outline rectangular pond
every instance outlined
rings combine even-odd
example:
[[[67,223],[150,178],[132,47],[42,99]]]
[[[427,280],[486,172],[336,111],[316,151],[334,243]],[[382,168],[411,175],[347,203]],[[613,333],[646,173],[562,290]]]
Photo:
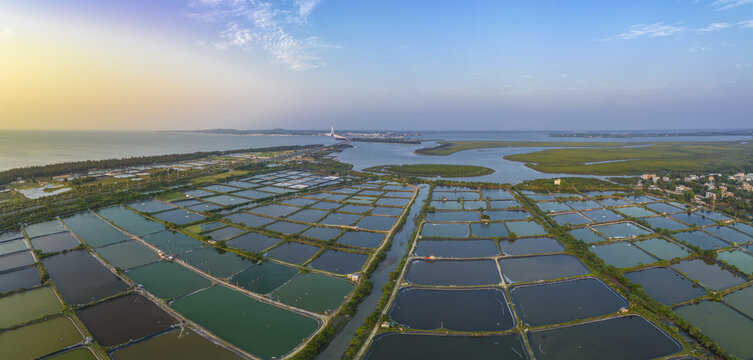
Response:
[[[620,223],[592,226],[595,230],[612,239],[621,239],[634,237],[648,235],[654,232],[637,224],[632,222],[620,222]]]
[[[63,251],[64,250],[69,250],[76,247],[81,244],[72,234],[66,231],[64,232],[45,235],[31,239],[31,244],[34,249],[47,253]]]
[[[671,218],[662,216],[656,217],[650,217],[642,219],[651,227],[657,230],[661,229],[665,229],[670,231],[674,231],[683,229],[687,228],[687,226]]]
[[[499,272],[493,260],[439,260],[435,261],[427,260],[413,260],[408,265],[408,269],[405,278],[408,282],[419,285],[460,286],[483,285],[494,285],[500,283],[501,281]]]
[[[151,215],[154,217],[165,222],[180,225],[186,224],[202,220],[204,219],[204,216],[183,209],[175,209],[153,214]]]
[[[738,290],[727,295],[723,297],[724,301],[741,312],[752,318],[753,318],[753,286],[748,286],[748,287]]]
[[[251,232],[239,236],[227,241],[227,245],[236,248],[248,251],[255,253],[259,253],[275,245],[281,241],[280,239],[256,233]]]
[[[592,221],[588,218],[576,212],[574,213],[568,213],[556,215],[550,215],[548,216],[558,224],[562,226],[567,225],[579,225],[591,223]]]
[[[634,244],[656,257],[662,260],[670,260],[676,258],[686,257],[692,254],[692,252],[686,248],[663,238],[654,238],[635,242]]]
[[[63,306],[51,287],[45,286],[0,298],[0,329],[10,327],[58,313],[63,310]]]
[[[354,288],[354,284],[339,278],[313,273],[306,273],[297,276],[275,291],[271,296],[275,299],[283,303],[303,309],[315,312],[322,313],[333,311],[339,307]]]
[[[510,289],[510,294],[512,301],[515,305],[517,313],[523,323],[532,326],[536,326],[568,322],[615,313],[621,308],[629,306],[625,300],[600,280],[595,278],[581,278],[577,279],[537,285],[523,285],[515,286]]]
[[[346,231],[337,239],[337,243],[344,245],[366,248],[376,248],[380,246],[385,237],[385,235],[381,233],[362,231]]]
[[[597,209],[593,210],[581,211],[581,214],[596,222],[605,222],[616,221],[624,219],[622,216],[608,209]]]
[[[426,213],[425,220],[429,222],[438,222],[457,221],[455,222],[464,221],[478,221],[480,220],[478,211],[431,211]]]
[[[188,328],[184,330],[175,330],[164,333],[141,342],[118,349],[110,354],[110,357],[115,360],[163,360],[171,357],[175,359],[191,359],[189,358],[220,360],[236,360],[242,358],[228,350],[221,347],[204,338]]]
[[[164,227],[159,223],[149,220],[142,216],[121,206],[114,206],[98,210],[97,213],[104,218],[105,218],[133,235],[140,236],[153,233],[164,230]]]
[[[154,333],[168,329],[178,321],[148,299],[140,295],[133,294],[120,297],[77,310],[76,314],[100,345],[107,347],[139,339]]]
[[[628,316],[576,325],[530,332],[528,337],[537,359],[554,359],[563,360],[576,359],[580,360],[623,359],[649,359],[671,355],[681,350],[680,345],[665,333],[643,318],[638,316]]]
[[[398,323],[414,329],[431,330],[447,329],[457,331],[503,331],[513,328],[514,320],[503,289],[476,289],[468,290],[409,288],[404,288],[399,291],[389,314],[392,319]]]
[[[153,251],[138,241],[132,240],[99,248],[96,251],[102,258],[115,267],[125,270],[134,267],[147,264],[154,262],[159,261],[159,256]]]
[[[676,239],[689,245],[692,245],[700,248],[704,250],[717,249],[729,246],[727,243],[702,231],[698,230],[699,231],[693,231],[676,233],[671,235]]]
[[[294,268],[282,265],[272,262],[265,261],[254,265],[230,278],[230,282],[247,290],[262,294],[267,294],[277,289],[298,274],[298,270]]]
[[[243,212],[238,213],[226,216],[224,218],[234,223],[242,225],[248,227],[258,227],[266,225],[271,223],[275,221],[275,219],[250,214]]]
[[[287,241],[277,246],[266,252],[265,256],[285,262],[293,264],[302,264],[322,249],[320,247],[291,241]]]
[[[518,237],[525,236],[532,236],[545,235],[547,232],[541,225],[534,221],[513,221],[505,223],[511,236],[513,234]]]
[[[385,216],[365,215],[361,220],[357,222],[356,226],[360,228],[381,231],[385,231],[389,230],[394,225],[397,220],[397,217]]]
[[[24,268],[6,272],[0,273],[0,294],[17,290],[30,288],[38,285],[41,283],[40,278],[41,274],[36,266],[31,266]]]
[[[607,239],[602,237],[587,227],[582,228],[570,230],[566,231],[576,239],[582,241],[587,244],[600,242],[607,241]]]
[[[87,252],[82,250],[77,250],[42,259],[43,264],[53,282],[65,300],[70,304],[85,304],[111,296],[124,291],[128,286],[119,278]]]
[[[658,260],[632,244],[629,242],[619,242],[601,245],[592,245],[588,249],[608,265],[614,266],[618,268],[627,268],[657,262]]]
[[[137,211],[147,213],[157,212],[175,208],[169,204],[153,199],[146,199],[144,200],[136,201],[128,203],[125,205]]]
[[[694,259],[680,262],[671,266],[690,278],[696,280],[704,287],[715,290],[721,290],[744,283],[746,279],[725,269],[718,264],[712,261],[701,259]]]
[[[347,274],[359,272],[368,259],[369,256],[365,254],[351,252],[332,250],[326,250],[316,258],[308,264],[308,267],[315,269],[338,274]]]
[[[61,225],[59,221],[55,220],[48,221],[25,226],[24,229],[27,235],[31,238],[42,236],[65,231],[65,228]]]
[[[491,240],[442,240],[420,239],[417,244],[414,253],[415,256],[426,257],[437,256],[435,257],[456,258],[491,257],[499,255],[495,241]]]
[[[498,238],[507,237],[509,233],[504,223],[500,222],[490,222],[486,223],[470,223],[471,232],[474,237],[491,238]]]
[[[241,256],[234,253],[223,251],[213,247],[204,247],[179,256],[182,260],[191,265],[212,276],[222,278],[226,278],[252,265],[251,261],[247,258]]]
[[[289,353],[305,339],[313,334],[319,326],[317,320],[258,301],[222,286],[215,286],[175,301],[170,305],[182,314],[236,346],[256,356],[264,358],[280,358]]]
[[[61,219],[73,232],[91,247],[97,247],[104,246],[126,240],[128,236],[110,225],[90,212],[85,212]]]
[[[470,234],[468,224],[450,223],[427,223],[422,224],[421,233],[421,237],[442,238],[467,238]]]
[[[706,293],[705,289],[695,284],[672,269],[665,267],[655,267],[626,273],[625,277],[632,282],[641,285],[644,291],[654,299],[667,305],[679,303],[693,299],[703,295]]]
[[[739,250],[733,250],[729,251],[722,251],[717,254],[717,259],[721,260],[725,262],[730,265],[734,266],[744,273],[748,275],[753,274],[753,256],[746,252]]]
[[[146,242],[158,248],[167,253],[176,255],[188,251],[202,247],[203,243],[200,241],[185,235],[181,233],[169,230],[166,230],[145,236],[142,239]]]
[[[141,285],[148,291],[157,297],[163,299],[168,299],[175,298],[211,285],[211,281],[192,271],[176,263],[163,261],[131,269],[124,274],[137,284]]]
[[[737,357],[744,359],[748,359],[753,358],[753,342],[750,341],[753,333],[753,320],[749,319],[726,305],[722,303],[710,301],[703,301],[699,303],[675,308],[675,313],[700,329],[702,333],[708,336],[722,347],[727,352]]]
[[[35,260],[33,256],[30,251],[22,251],[20,252],[15,252],[11,254],[5,255],[0,256],[0,272],[3,272],[14,269],[30,265],[35,263]]]
[[[652,216],[657,214],[643,207],[637,206],[628,206],[626,207],[616,208],[615,210],[627,216],[635,218],[643,217],[647,217]]]
[[[499,261],[505,281],[509,283],[536,281],[570,277],[584,275],[588,274],[588,270],[575,256],[560,254],[556,255],[530,256],[524,257],[501,258]]]
[[[71,320],[66,317],[58,317],[53,319],[29,325],[0,334],[0,349],[3,349],[3,357],[7,359],[35,359],[81,342],[84,338]]]
[[[520,255],[531,255],[548,253],[559,252],[565,249],[563,245],[553,238],[543,237],[535,237],[533,238],[511,239],[499,240],[499,247],[502,253],[502,254],[511,256]]]
[[[476,336],[413,334],[389,333],[375,337],[370,349],[365,358],[369,360],[400,360],[423,359],[527,359],[526,351],[519,336],[514,334],[504,335]]]

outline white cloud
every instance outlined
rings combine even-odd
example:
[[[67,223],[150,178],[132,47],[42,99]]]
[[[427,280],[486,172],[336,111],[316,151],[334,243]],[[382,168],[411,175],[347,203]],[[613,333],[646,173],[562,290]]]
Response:
[[[745,20],[747,21],[742,21],[737,23],[740,27],[747,28],[753,28],[753,20]]]
[[[711,24],[705,28],[698,29],[697,31],[702,32],[709,32],[717,30],[719,30],[731,27],[732,25],[728,23],[713,23]]]
[[[0,37],[10,37],[15,35],[15,31],[11,28],[6,26],[2,28],[2,31],[0,31]]]
[[[338,48],[321,42],[314,36],[300,39],[291,33],[291,28],[308,22],[308,16],[322,0],[295,0],[291,7],[284,8],[265,1],[249,0],[193,0],[189,5],[193,12],[189,16],[202,21],[211,22],[219,22],[224,24],[224,30],[220,32],[218,40],[207,44],[219,49],[237,48],[248,51],[262,51],[270,55],[275,63],[283,64],[293,70],[308,70],[327,65],[317,51],[323,48]]]
[[[655,23],[651,24],[639,24],[631,26],[627,31],[609,38],[605,39],[605,41],[620,40],[628,40],[644,38],[653,38],[669,36],[673,34],[684,30],[684,28],[660,23]]]
[[[712,4],[712,6],[716,7],[717,10],[725,10],[735,8],[744,5],[753,3],[753,0],[715,0]]]
[[[698,52],[710,50],[710,48],[709,47],[705,47],[702,46],[698,47],[692,47],[689,49],[687,50],[690,52]]]

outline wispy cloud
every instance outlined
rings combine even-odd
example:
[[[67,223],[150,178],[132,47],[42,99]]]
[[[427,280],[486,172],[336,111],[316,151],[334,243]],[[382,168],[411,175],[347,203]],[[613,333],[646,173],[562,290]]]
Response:
[[[673,34],[684,30],[684,28],[660,23],[654,23],[652,24],[639,24],[631,26],[626,32],[607,38],[605,41],[620,40],[629,40],[645,38],[653,38],[669,36]]]
[[[716,0],[711,4],[718,10],[725,10],[739,7],[748,4],[753,4],[753,0]]]
[[[697,31],[702,32],[710,32],[718,30],[720,30],[728,28],[732,26],[732,24],[721,22],[723,23],[713,23],[706,27],[705,28],[697,29]]]
[[[317,51],[323,48],[337,47],[320,42],[315,36],[300,39],[291,33],[291,29],[307,23],[310,14],[322,0],[295,0],[291,6],[285,7],[264,1],[252,0],[194,0],[188,5],[191,9],[190,16],[201,21],[223,23],[224,29],[218,34],[218,40],[204,43],[218,49],[238,48],[248,51],[262,51],[270,55],[275,63],[283,64],[293,70],[308,70],[325,66],[326,62]]]
[[[10,37],[14,35],[15,35],[15,31],[11,28],[6,26],[5,28],[4,26],[0,32],[0,37]]]
[[[753,28],[753,20],[745,20],[747,21],[742,21],[737,23],[740,27],[749,28]]]

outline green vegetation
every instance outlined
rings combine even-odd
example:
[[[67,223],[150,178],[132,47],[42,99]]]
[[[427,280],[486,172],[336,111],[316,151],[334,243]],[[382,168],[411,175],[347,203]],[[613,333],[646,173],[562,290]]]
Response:
[[[524,154],[507,155],[505,159],[527,163],[526,166],[542,172],[553,173],[608,175],[632,175],[646,173],[699,173],[741,171],[750,171],[753,167],[750,160],[753,155],[753,143],[745,142],[671,142],[639,147],[556,149],[550,149]]]
[[[366,171],[387,173],[410,176],[421,176],[432,177],[436,176],[445,177],[472,177],[492,174],[494,170],[486,167],[471,165],[428,164],[413,164],[411,165],[387,165],[371,167],[363,170]]]
[[[441,142],[438,146],[427,148],[418,149],[414,151],[418,155],[450,155],[461,151],[477,149],[492,148],[515,147],[596,147],[600,148],[605,147],[613,147],[626,145],[621,142],[547,142],[525,141],[449,141],[445,142]],[[633,144],[640,144],[638,143],[630,143]]]

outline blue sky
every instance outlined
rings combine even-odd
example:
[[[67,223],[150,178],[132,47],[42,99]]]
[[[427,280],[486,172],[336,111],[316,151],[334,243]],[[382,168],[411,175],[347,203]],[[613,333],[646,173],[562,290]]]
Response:
[[[12,0],[0,4],[0,54],[12,58],[0,70],[21,75],[30,56],[44,69],[63,51],[72,57],[65,72],[80,75],[46,84],[43,78],[14,104],[32,102],[34,106],[19,106],[1,115],[8,128],[29,126],[73,128],[325,128],[420,129],[598,129],[751,128],[753,89],[753,0],[641,1],[360,1],[308,0],[261,1],[237,0],[94,1]],[[94,85],[81,90],[77,79],[91,77],[91,65],[110,75],[101,75],[110,98]],[[37,110],[71,103],[78,104],[61,113]],[[88,91],[103,97],[87,110]],[[21,87],[6,81],[6,91]],[[25,69],[33,75],[37,68]]]

